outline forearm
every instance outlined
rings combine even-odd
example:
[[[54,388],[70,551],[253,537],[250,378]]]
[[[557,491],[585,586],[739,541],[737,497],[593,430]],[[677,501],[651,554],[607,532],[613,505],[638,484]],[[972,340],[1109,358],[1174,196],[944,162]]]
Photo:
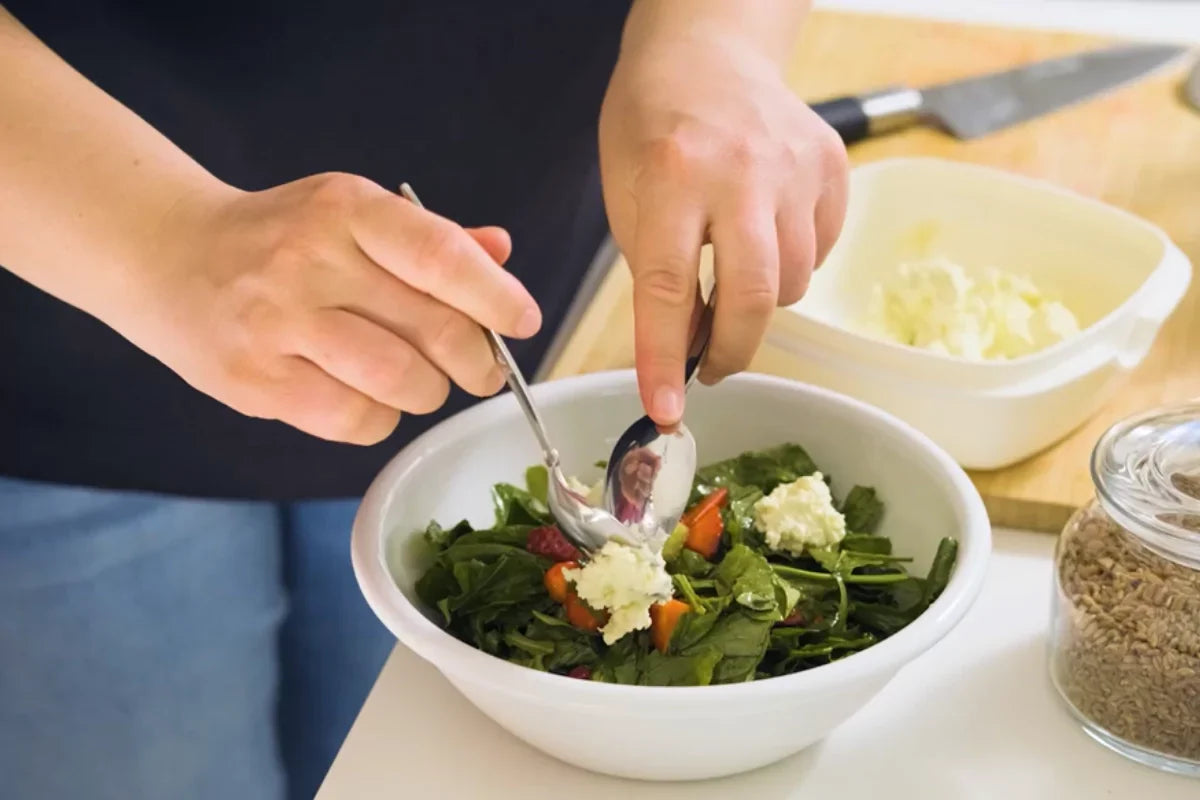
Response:
[[[796,41],[811,4],[808,0],[635,0],[626,24],[621,52],[642,51],[669,44],[678,39],[704,38],[750,46],[782,68]]]
[[[51,294],[104,319],[124,299],[135,305],[148,279],[161,265],[172,238],[173,224],[201,200],[227,189],[143,120],[78,74],[0,7],[0,264]]]

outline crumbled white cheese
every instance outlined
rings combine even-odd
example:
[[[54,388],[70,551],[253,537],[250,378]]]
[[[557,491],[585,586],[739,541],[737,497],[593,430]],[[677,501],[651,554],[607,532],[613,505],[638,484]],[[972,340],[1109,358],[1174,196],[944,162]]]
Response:
[[[602,503],[603,497],[604,479],[602,478],[592,485],[590,487],[574,476],[567,476],[566,480],[567,488],[584,498],[588,505],[595,507],[599,507]]]
[[[991,267],[972,278],[961,266],[943,257],[900,264],[894,277],[874,287],[867,324],[872,334],[891,341],[974,360],[1002,360],[1015,358],[1041,350],[1080,332],[1075,315],[1060,302],[1049,300],[1030,279]]]
[[[672,595],[672,582],[660,553],[644,545],[630,546],[610,540],[579,569],[567,570],[563,573],[567,581],[574,584],[576,594],[593,609],[607,611],[610,617],[601,629],[605,643],[610,645],[628,633],[650,627],[651,621],[649,610],[652,605],[668,600]]]
[[[756,525],[764,534],[768,548],[798,556],[802,555],[805,547],[826,548],[841,542],[846,534],[845,517],[834,507],[831,493],[820,472],[777,486],[772,492],[755,503],[754,514]]]

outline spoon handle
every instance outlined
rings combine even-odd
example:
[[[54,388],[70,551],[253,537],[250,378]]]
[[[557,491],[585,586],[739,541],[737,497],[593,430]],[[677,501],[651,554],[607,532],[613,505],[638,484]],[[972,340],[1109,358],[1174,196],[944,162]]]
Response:
[[[559,466],[559,455],[550,443],[548,433],[532,399],[528,386],[516,362],[503,339],[493,330],[484,328],[485,334],[497,362],[504,373],[507,384],[511,390],[535,434],[542,450],[546,465],[553,470]],[[406,181],[400,188],[400,194],[419,208],[425,208],[411,187]]]
[[[714,307],[716,298],[716,285],[714,284],[699,318],[696,331],[689,346],[688,358],[685,364],[685,393],[691,386],[697,377],[699,367],[707,350],[711,337]]]

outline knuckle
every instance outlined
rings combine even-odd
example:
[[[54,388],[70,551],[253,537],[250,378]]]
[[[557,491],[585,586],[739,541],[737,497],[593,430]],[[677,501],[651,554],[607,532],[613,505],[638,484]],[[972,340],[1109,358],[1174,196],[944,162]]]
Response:
[[[726,150],[726,156],[733,165],[742,170],[747,170],[757,167],[766,160],[766,154],[763,147],[754,139],[748,136],[737,136],[728,143]]]
[[[420,236],[416,245],[416,259],[418,267],[431,281],[453,281],[463,247],[458,231],[451,224],[433,223],[428,225]]]
[[[840,176],[847,172],[849,165],[848,154],[844,143],[838,134],[831,128],[827,128],[817,140],[817,159],[826,176]]]
[[[698,148],[689,138],[679,132],[651,139],[645,146],[644,158],[646,163],[655,170],[670,175],[684,175],[691,171],[693,165],[698,158]]]
[[[373,183],[363,177],[347,173],[331,172],[316,176],[313,180],[313,187],[308,197],[310,208],[325,213],[346,211],[358,204]]]
[[[775,307],[779,296],[778,289],[773,281],[764,273],[759,272],[747,276],[735,287],[731,290],[729,302],[736,308],[741,315],[760,317],[770,314]]]
[[[440,359],[462,353],[473,332],[471,324],[462,316],[451,310],[447,309],[442,311],[432,327],[429,342],[430,349],[435,357]]]
[[[687,305],[690,301],[695,278],[694,274],[695,268],[683,254],[671,254],[659,259],[652,265],[640,271],[635,277],[635,282],[645,295],[659,304],[675,308]]]

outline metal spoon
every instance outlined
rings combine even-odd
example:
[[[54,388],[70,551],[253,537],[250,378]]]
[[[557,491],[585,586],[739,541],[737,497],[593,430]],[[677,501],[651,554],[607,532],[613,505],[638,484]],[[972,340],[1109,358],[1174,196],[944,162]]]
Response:
[[[603,499],[607,511],[620,522],[637,527],[648,539],[668,535],[675,527],[686,508],[695,476],[697,457],[695,439],[682,421],[674,431],[664,432],[646,415],[632,424],[617,440],[607,465]],[[689,349],[685,370],[685,393],[694,382],[711,336],[712,316],[716,291],[715,285],[703,309]]]
[[[585,498],[570,489],[561,467],[559,453],[552,445],[542,420],[534,404],[524,377],[502,338],[496,332],[485,328],[484,332],[498,364],[504,372],[506,381],[538,440],[549,475],[548,506],[563,533],[586,553],[592,553],[601,548],[611,537],[630,544],[630,530],[605,510],[589,505]],[[405,183],[400,186],[400,194],[418,207],[425,208],[409,184]]]

